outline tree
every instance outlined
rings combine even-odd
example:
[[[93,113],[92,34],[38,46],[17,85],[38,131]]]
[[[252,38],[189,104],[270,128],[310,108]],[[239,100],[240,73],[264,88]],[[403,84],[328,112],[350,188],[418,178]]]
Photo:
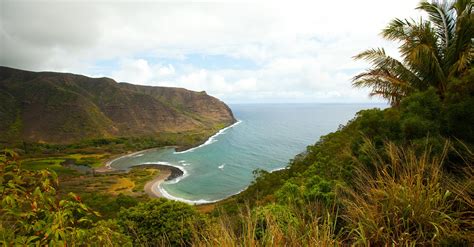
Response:
[[[458,0],[454,2],[421,2],[417,8],[427,13],[428,20],[422,18],[418,21],[405,19],[393,19],[381,33],[384,38],[391,41],[396,41],[400,43],[399,50],[402,62],[386,54],[384,48],[370,49],[355,56],[355,60],[365,60],[372,64],[371,68],[353,78],[353,86],[358,87],[367,87],[372,88],[371,96],[380,96],[386,99],[394,106],[398,106],[402,98],[417,91],[423,91],[431,87],[436,88],[439,95],[443,99],[448,84],[450,80],[464,75],[470,68],[473,55],[474,19],[471,0]]]

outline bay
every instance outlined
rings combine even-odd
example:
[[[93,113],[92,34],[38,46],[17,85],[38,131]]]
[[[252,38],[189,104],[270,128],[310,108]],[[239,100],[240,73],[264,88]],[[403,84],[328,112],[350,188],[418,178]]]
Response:
[[[385,104],[236,104],[230,106],[238,122],[210,138],[204,145],[182,152],[175,152],[173,148],[157,149],[138,153],[131,156],[125,156],[110,163],[113,168],[124,169],[137,165],[149,163],[161,163],[178,167],[184,171],[184,176],[161,184],[158,189],[168,198],[192,203],[203,203],[217,201],[239,192],[246,188],[253,179],[253,170],[260,169],[271,171],[286,167],[291,159],[296,155],[304,151],[308,145],[314,144],[320,137],[336,130],[342,124],[346,124],[359,110],[373,108],[385,108]]]

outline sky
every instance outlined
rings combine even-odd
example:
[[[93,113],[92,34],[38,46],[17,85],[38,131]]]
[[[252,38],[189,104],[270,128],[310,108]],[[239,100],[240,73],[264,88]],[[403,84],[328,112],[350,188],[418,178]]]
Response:
[[[117,81],[143,85],[181,87],[197,91],[204,91],[228,103],[290,103],[313,102],[327,103],[342,102],[384,102],[380,99],[368,97],[368,90],[351,88],[351,78],[369,67],[367,63],[353,60],[353,56],[369,48],[385,47],[389,54],[397,57],[396,44],[384,41],[379,34],[392,18],[415,18],[420,14],[416,9],[418,0],[402,0],[276,1],[255,0],[251,1],[169,1],[17,0],[0,0],[0,65],[26,70],[67,72],[96,77],[110,77]]]

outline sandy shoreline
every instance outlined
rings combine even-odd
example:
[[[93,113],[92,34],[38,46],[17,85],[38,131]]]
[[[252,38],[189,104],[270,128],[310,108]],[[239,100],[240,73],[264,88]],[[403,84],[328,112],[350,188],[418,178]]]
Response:
[[[144,190],[146,194],[153,198],[164,197],[159,190],[153,189],[155,188],[165,181],[171,174],[171,170],[170,170],[166,168],[161,168],[163,169],[159,169],[159,174],[152,180],[147,182],[144,187]]]

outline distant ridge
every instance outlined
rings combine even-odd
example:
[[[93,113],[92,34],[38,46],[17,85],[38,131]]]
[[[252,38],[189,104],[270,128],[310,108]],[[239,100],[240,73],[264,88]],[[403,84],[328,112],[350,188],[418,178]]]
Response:
[[[142,86],[125,83],[119,83],[109,78],[93,78],[67,73],[43,72],[32,72],[0,66],[0,142],[8,143],[17,140],[36,142],[66,144],[88,139],[119,137],[148,137],[163,133],[174,133],[222,128],[235,122],[233,114],[229,107],[221,101],[203,92],[196,92],[180,88]]]

